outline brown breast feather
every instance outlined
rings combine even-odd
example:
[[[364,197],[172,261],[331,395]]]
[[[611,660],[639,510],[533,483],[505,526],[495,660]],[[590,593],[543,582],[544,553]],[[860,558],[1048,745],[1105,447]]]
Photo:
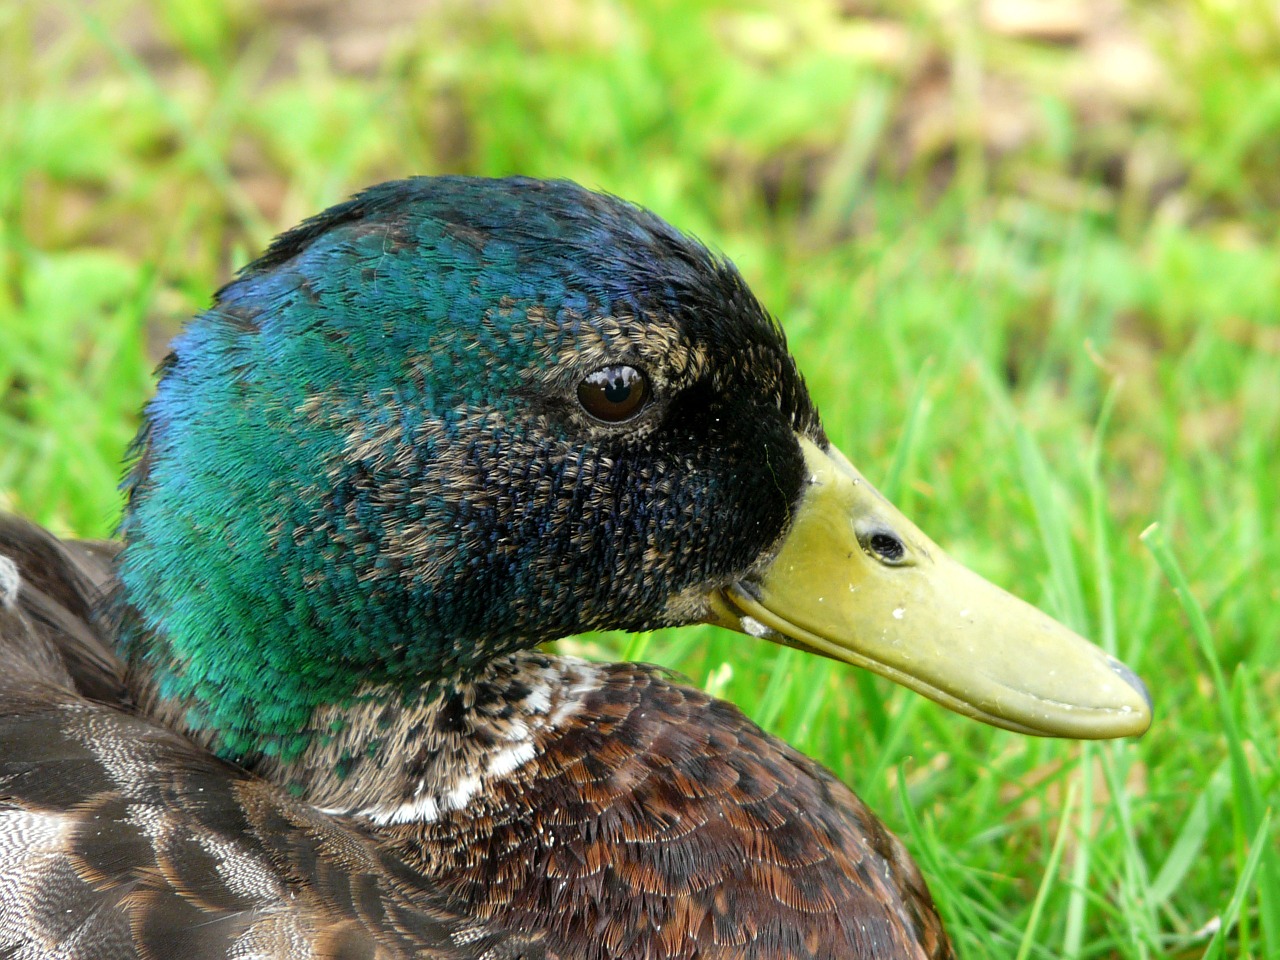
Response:
[[[585,695],[577,713],[542,740],[535,760],[492,782],[461,810],[447,810],[431,821],[381,827],[411,863],[489,918],[513,929],[547,930],[547,944],[566,960],[842,960],[952,957],[951,949],[924,882],[902,845],[847,788],[826,771],[749,721],[734,706],[674,682],[644,664],[600,666],[601,686]]]

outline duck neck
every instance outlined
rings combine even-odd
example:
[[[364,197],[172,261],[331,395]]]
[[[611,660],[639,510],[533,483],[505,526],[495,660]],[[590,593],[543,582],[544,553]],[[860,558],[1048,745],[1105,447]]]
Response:
[[[168,478],[137,495],[123,526],[126,544],[120,560],[121,651],[154,709],[224,759],[250,765],[264,755],[292,761],[307,752],[337,714],[358,708],[373,688],[384,701],[415,701],[455,677],[471,677],[491,658],[534,645],[523,623],[509,628],[503,619],[517,600],[504,595],[485,604],[486,576],[466,576],[467,556],[431,567],[434,580],[417,579],[388,562],[387,533],[368,520],[359,497],[338,481],[328,497],[336,502],[317,514],[296,503],[255,504],[234,512],[214,503],[212,495],[181,497],[181,487]],[[355,502],[349,524],[341,507],[349,496]]]
[[[137,606],[128,606],[120,622],[119,642],[143,706],[223,758],[249,765],[265,755],[287,761],[304,755],[345,712],[361,710],[374,689],[380,700],[409,702],[430,694],[445,678],[469,674],[477,666],[468,656],[449,656],[452,645],[440,644],[438,657],[430,662],[411,657],[423,647],[396,633],[398,617],[376,608],[350,609],[328,618],[273,603],[270,596],[246,598],[239,604],[219,603],[217,611],[209,611],[203,599],[218,592],[218,586],[208,583],[206,594],[195,593],[189,606],[151,620]],[[185,582],[174,577],[166,582],[171,587]]]
[[[253,765],[255,771],[327,811],[361,816],[379,825],[431,821],[448,812],[463,809],[493,780],[507,777],[538,755],[544,742],[578,711],[584,694],[600,686],[605,668],[576,659],[526,651],[495,658],[469,678],[443,680],[408,697],[395,688],[367,684],[346,706],[327,705],[316,709],[306,747],[296,757],[264,756]]]

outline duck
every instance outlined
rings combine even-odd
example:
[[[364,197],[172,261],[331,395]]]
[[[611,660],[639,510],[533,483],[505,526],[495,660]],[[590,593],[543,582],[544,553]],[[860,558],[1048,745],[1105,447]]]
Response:
[[[1139,736],[1151,723],[1151,696],[1134,672],[1074,632],[956,562],[878,493],[830,440],[779,325],[730,261],[643,208],[566,181],[434,176],[377,184],[282,234],[174,339],[129,458],[123,516],[115,542],[64,541],[15,516],[0,521],[0,945],[7,957],[407,957],[599,960],[826,960],[953,957],[954,951],[924,879],[902,844],[841,780],[723,702],[652,664],[593,662],[550,651],[545,644],[575,633],[708,624],[873,670],[967,717],[1028,735],[1091,738]]]

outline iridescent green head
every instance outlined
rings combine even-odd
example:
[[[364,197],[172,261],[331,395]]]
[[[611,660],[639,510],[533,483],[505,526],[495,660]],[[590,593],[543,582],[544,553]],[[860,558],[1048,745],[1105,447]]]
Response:
[[[1132,672],[1060,624],[961,567],[879,495],[827,441],[781,334],[730,264],[641,209],[563,182],[424,178],[380,185],[283,235],[178,337],[147,415],[130,483],[122,571],[126,651],[135,665],[153,674],[161,697],[225,756],[299,753],[315,707],[346,704],[369,683],[410,695],[448,678],[462,679],[492,657],[591,627],[635,629],[706,620],[874,669],[962,713],[1021,732],[1088,738],[1140,734],[1150,722],[1150,700]]]
[[[730,264],[641,209],[565,182],[420,177],[376,187],[288,232],[219,294],[175,342],[150,406],[128,492],[122,580],[139,629],[129,652],[156,669],[161,693],[187,705],[192,727],[210,730],[226,755],[297,750],[296,734],[317,704],[343,701],[362,683],[391,683],[410,689],[471,670],[491,657],[589,628],[650,628],[706,616],[708,591],[741,577],[782,534],[806,472],[797,432],[825,445],[818,419],[779,331]]]

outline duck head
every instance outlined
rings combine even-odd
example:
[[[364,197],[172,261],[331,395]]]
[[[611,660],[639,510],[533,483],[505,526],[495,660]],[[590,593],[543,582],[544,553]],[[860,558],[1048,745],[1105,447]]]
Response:
[[[1137,735],[1150,723],[1148,697],[1134,675],[1076,634],[957,565],[877,493],[828,441],[783,337],[731,264],[641,209],[565,182],[446,177],[384,183],[286,233],[224,289],[176,340],[145,418],[130,479],[120,568],[127,654],[224,756],[297,753],[316,707],[347,702],[371,683],[412,691],[474,670],[493,658],[574,632],[599,628],[644,629],[704,620],[865,666],[973,717],[1023,732],[1086,737]]]

